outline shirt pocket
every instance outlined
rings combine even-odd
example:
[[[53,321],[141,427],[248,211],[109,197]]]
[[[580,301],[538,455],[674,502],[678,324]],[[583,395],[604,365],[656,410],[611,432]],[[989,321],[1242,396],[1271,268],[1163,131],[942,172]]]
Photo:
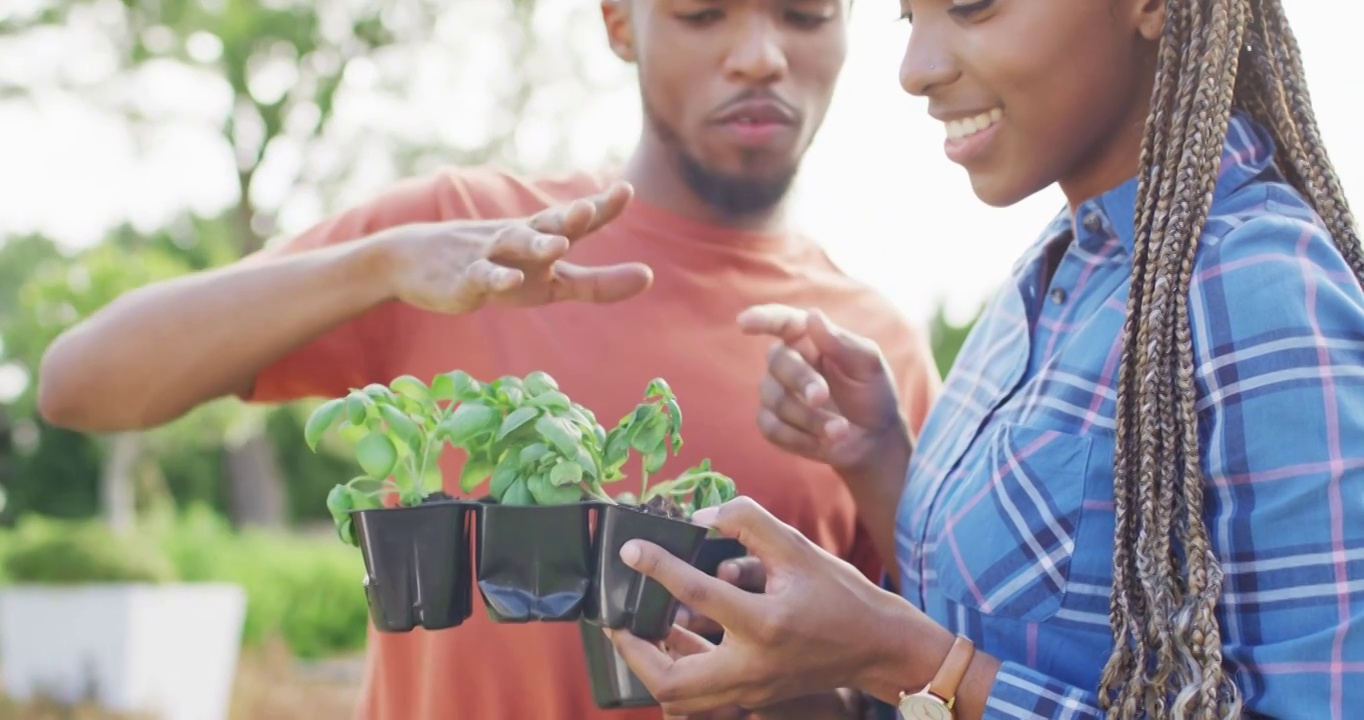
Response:
[[[1061,611],[1074,573],[1084,577],[1086,587],[1112,563],[1111,463],[1110,440],[1092,435],[1078,435],[1013,423],[1002,423],[967,475],[954,484],[952,500],[946,503],[938,521],[940,534],[933,561],[940,589],[949,600],[988,615],[1035,623],[1049,619]],[[1081,525],[1107,525],[1107,540],[1100,543],[1103,528]],[[1108,497],[1105,522],[1104,494]]]

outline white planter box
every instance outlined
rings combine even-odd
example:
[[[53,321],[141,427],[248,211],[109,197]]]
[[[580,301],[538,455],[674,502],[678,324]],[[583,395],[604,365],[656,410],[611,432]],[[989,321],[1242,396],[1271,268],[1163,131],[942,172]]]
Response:
[[[246,602],[244,590],[233,584],[174,584],[170,585],[96,584],[67,587],[28,585],[0,586],[0,667],[6,694],[21,700],[44,696],[67,702],[90,698],[109,711],[153,713],[163,720],[226,720],[240,647]]]

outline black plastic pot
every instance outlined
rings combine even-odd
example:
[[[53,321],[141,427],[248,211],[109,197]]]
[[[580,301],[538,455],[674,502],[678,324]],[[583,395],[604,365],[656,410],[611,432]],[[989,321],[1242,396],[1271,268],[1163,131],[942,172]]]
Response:
[[[618,709],[655,706],[657,702],[621,657],[600,627],[584,621],[579,626],[594,702],[599,709]],[[708,538],[703,541],[695,562],[696,567],[713,576],[723,560],[746,555],[747,551],[738,541],[728,538]],[[713,643],[719,644],[720,637],[707,638]]]
[[[592,624],[613,629],[625,629],[643,639],[660,640],[666,636],[676,614],[677,602],[662,585],[627,566],[619,557],[620,548],[630,539],[648,540],[688,563],[694,563],[706,533],[706,527],[646,513],[635,507],[608,504],[600,511],[594,541],[594,555],[598,567],[583,618]]]
[[[621,709],[654,706],[657,702],[619,654],[601,627],[581,620],[579,625],[594,703],[599,709]]]
[[[366,569],[364,584],[372,621],[378,631],[390,633],[408,632],[418,626],[432,631],[458,626],[470,616],[472,606],[468,518],[473,510],[468,503],[457,501],[437,501],[415,506],[356,511],[351,514]]]
[[[717,574],[719,565],[726,560],[747,556],[747,550],[738,540],[731,538],[715,537],[705,539],[694,565],[707,574],[713,576]],[[723,640],[723,632],[710,636],[706,636],[707,641],[717,645]]]
[[[594,503],[538,506],[501,505],[483,501],[478,510],[475,574],[479,590],[492,620],[499,623],[552,622],[574,621],[581,617],[593,575],[592,542],[589,530]]]

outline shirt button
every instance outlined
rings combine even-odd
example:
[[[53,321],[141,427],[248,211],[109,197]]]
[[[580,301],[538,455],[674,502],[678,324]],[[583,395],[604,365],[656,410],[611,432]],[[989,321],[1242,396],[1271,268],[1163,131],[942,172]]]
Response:
[[[1067,294],[1065,290],[1060,288],[1056,288],[1051,292],[1050,296],[1053,302],[1057,304],[1064,304],[1067,299]]]
[[[1085,229],[1091,232],[1099,232],[1102,228],[1102,220],[1098,214],[1090,213],[1085,218],[1083,222]]]

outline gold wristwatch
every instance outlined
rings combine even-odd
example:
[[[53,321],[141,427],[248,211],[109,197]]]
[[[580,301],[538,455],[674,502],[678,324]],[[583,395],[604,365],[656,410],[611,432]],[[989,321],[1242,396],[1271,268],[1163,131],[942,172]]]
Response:
[[[974,656],[974,645],[970,639],[958,634],[942,665],[928,686],[913,694],[901,693],[898,711],[905,720],[955,720],[954,708],[957,690]]]

